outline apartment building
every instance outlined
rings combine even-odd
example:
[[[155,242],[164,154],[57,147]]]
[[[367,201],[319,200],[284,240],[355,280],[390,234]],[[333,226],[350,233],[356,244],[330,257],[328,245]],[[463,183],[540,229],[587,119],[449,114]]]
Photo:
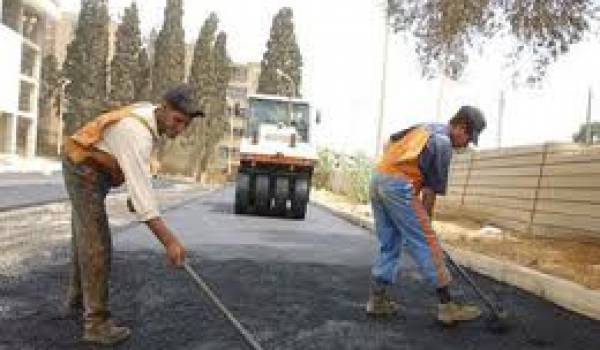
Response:
[[[261,69],[260,63],[233,64],[231,68],[232,72],[231,79],[227,91],[227,107],[226,116],[229,120],[229,129],[225,131],[222,140],[216,145],[215,154],[209,167],[213,171],[219,171],[222,173],[231,175],[236,173],[239,166],[240,154],[240,144],[247,125],[248,96],[256,93]]]
[[[48,23],[57,20],[60,16],[58,0],[0,0],[0,40],[2,51],[0,58],[0,68],[2,75],[0,82],[0,140],[0,153],[16,154],[24,156],[35,156],[36,148],[38,113],[38,102],[41,66],[43,54],[43,43],[45,36],[45,29]]]

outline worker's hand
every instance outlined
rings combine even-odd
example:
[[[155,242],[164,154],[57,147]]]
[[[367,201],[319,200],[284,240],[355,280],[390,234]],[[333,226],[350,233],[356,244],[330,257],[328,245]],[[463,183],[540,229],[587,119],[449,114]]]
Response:
[[[424,208],[427,213],[430,220],[430,222],[433,218],[435,204],[436,198],[436,193],[431,189],[426,187],[424,188],[423,188],[421,192],[422,202]]]
[[[174,240],[166,246],[166,252],[169,265],[176,267],[182,267],[185,260],[185,255],[186,255],[184,247],[176,240]]]

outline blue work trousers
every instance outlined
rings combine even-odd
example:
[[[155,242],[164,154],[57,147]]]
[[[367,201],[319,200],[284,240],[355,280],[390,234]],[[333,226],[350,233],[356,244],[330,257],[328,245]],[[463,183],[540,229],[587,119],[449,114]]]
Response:
[[[374,173],[370,185],[370,196],[375,222],[376,235],[378,240],[378,249],[372,270],[372,275],[375,282],[381,285],[390,285],[396,282],[400,269],[400,259],[403,248],[406,248],[408,252],[425,278],[433,287],[438,288],[448,285],[450,276],[445,265],[443,253],[436,235],[431,226],[429,218],[418,196],[415,192],[411,183],[403,178]]]

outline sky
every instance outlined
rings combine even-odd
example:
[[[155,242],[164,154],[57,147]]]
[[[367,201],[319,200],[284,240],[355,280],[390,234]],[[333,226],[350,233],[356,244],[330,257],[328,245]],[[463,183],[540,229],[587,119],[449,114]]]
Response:
[[[235,62],[260,62],[265,49],[273,16],[283,6],[290,6],[294,12],[295,30],[304,61],[302,93],[321,111],[323,121],[315,130],[317,144],[346,153],[362,152],[368,155],[374,155],[377,124],[380,111],[384,32],[384,0],[184,0],[184,25],[187,42],[193,43],[204,20],[212,10],[220,17],[220,29],[227,32],[229,54]],[[505,91],[506,102],[500,140],[503,147],[548,142],[568,142],[586,117],[588,88],[593,90],[592,119],[600,121],[600,39],[590,40],[574,47],[572,51],[550,67],[548,75],[540,88],[512,87],[502,66],[502,61],[494,47],[487,47],[482,56],[473,57],[462,78],[456,82],[445,79],[426,80],[420,76],[420,68],[411,42],[400,35],[390,35],[383,127],[383,136],[416,123],[429,122],[446,122],[461,105],[470,104],[482,109],[488,121],[488,126],[480,140],[480,148],[493,148],[499,146],[498,127],[498,103],[501,89]],[[162,26],[164,0],[137,1],[141,16],[142,33],[147,34],[154,27]],[[131,0],[109,0],[111,14],[116,20]],[[77,11],[81,0],[62,0],[64,10]]]

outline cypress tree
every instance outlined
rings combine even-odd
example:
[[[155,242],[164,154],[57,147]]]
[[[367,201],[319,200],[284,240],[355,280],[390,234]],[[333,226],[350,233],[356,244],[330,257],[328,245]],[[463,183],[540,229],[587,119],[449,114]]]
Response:
[[[139,57],[141,49],[141,37],[139,25],[139,18],[137,6],[134,1],[129,8],[125,8],[121,23],[119,25],[116,34],[115,52],[111,64],[111,86],[110,95],[112,102],[121,105],[131,104],[136,98],[136,80],[140,74]]]
[[[213,81],[213,70],[214,64],[213,47],[218,24],[218,17],[213,11],[204,22],[200,30],[194,49],[194,55],[190,69],[189,83],[194,88],[196,95],[204,109],[207,116],[205,119],[197,121],[190,134],[192,147],[190,151],[190,173],[198,177],[203,172],[207,150],[207,135],[211,134],[210,128],[212,116],[212,97],[214,88]]]
[[[295,37],[293,18],[293,12],[291,8],[283,7],[274,17],[270,32],[270,37],[267,44],[267,49],[263,56],[261,63],[261,73],[259,78],[258,93],[291,96],[300,96],[300,92],[302,73],[302,56]],[[279,69],[294,82],[292,82],[278,74]]]
[[[151,101],[152,89],[152,74],[150,62],[146,49],[142,48],[138,56],[138,65],[137,76],[134,82],[135,88],[135,101]]]
[[[95,117],[104,110],[107,104],[107,76],[109,44],[109,17],[106,0],[82,0],[74,40],[68,45],[67,53],[63,68],[65,76],[70,82],[66,89],[67,96],[69,117],[65,121],[65,134],[70,135],[82,125]]]
[[[55,154],[55,150],[49,148],[55,140],[51,140],[51,129],[53,113],[57,100],[58,102],[61,74],[56,57],[51,53],[43,58],[40,81],[39,111],[38,124],[37,151],[41,154]]]
[[[154,45],[154,62],[152,78],[153,99],[158,103],[165,91],[183,82],[185,75],[185,52],[184,31],[182,25],[183,7],[182,0],[167,0],[167,6],[165,7],[164,22]]]

